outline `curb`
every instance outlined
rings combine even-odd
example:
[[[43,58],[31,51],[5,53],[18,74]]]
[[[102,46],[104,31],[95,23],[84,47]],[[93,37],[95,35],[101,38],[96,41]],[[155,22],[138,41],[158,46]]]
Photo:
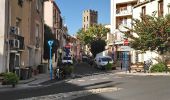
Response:
[[[118,72],[114,74],[119,75],[130,75],[143,76],[170,76],[170,73],[136,73],[122,72]]]

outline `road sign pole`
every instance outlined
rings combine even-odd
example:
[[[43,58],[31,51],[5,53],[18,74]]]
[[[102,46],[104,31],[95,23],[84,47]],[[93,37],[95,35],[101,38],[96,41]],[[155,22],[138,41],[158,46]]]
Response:
[[[52,54],[51,50],[52,52],[52,46],[53,42],[54,41],[50,40],[49,39],[48,44],[50,48],[50,66],[49,64],[50,68],[50,80],[52,80],[52,71],[53,73],[52,68],[52,56],[51,58]]]

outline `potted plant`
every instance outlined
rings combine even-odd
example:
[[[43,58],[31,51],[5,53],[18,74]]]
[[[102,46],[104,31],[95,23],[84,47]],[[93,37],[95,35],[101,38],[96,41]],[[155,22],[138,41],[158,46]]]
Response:
[[[71,75],[73,73],[74,67],[71,65],[67,66],[65,66],[65,70],[64,68],[66,74],[69,75]]]
[[[112,70],[112,68],[113,64],[109,63],[107,63],[106,68],[106,70]]]
[[[8,73],[4,73],[4,77],[3,75],[4,78],[2,82],[2,85],[12,85],[12,87],[16,87],[14,86],[18,83],[19,79],[18,77],[15,73],[9,72]]]

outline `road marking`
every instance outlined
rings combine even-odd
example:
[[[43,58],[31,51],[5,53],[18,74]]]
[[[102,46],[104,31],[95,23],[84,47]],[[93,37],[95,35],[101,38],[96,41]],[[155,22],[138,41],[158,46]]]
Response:
[[[94,79],[89,79],[93,81],[95,80],[99,80],[96,78],[92,78]]]
[[[84,82],[86,80],[76,80],[79,82]]]
[[[119,76],[115,76],[114,78],[118,78],[116,79],[123,78]]]
[[[23,99],[18,99],[21,100],[70,100],[78,98],[78,97],[87,96],[92,94],[96,94],[110,92],[115,92],[120,90],[123,88],[111,87],[107,87],[109,88],[104,88],[92,89],[88,90],[76,91],[64,93],[60,93],[56,94],[48,95],[36,97],[27,98]]]
[[[106,80],[109,79],[108,77],[104,77],[100,79]]]

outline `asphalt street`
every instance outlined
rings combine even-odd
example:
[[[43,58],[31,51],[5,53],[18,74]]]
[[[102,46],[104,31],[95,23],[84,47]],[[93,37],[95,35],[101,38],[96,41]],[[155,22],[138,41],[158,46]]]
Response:
[[[145,76],[125,75],[121,75],[115,74],[113,73],[117,71],[107,72],[102,70],[96,69],[89,65],[84,63],[80,63],[82,64],[77,64],[75,67],[75,75],[76,75],[74,79],[70,79],[63,81],[59,82],[57,81],[47,82],[47,84],[43,84],[39,87],[31,88],[16,90],[6,91],[0,92],[0,99],[3,100],[9,100],[22,99],[26,98],[29,100],[61,100],[169,100],[170,96],[169,97],[170,89],[170,76]]]

